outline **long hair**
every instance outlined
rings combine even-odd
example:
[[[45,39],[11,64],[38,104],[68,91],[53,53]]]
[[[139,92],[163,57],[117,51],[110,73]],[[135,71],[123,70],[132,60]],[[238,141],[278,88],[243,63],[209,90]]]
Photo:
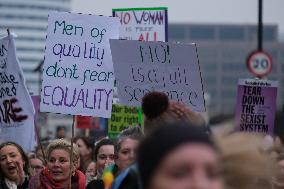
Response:
[[[275,163],[270,158],[268,153],[264,151],[263,146],[263,138],[259,135],[248,133],[235,133],[231,134],[220,135],[216,137],[218,143],[221,150],[222,161],[224,173],[224,178],[227,189],[249,189],[253,188],[262,189],[270,189],[272,186],[272,179],[275,174]]]
[[[17,148],[21,155],[24,162],[24,164],[23,169],[26,175],[30,176],[30,166],[28,157],[21,146],[20,145],[16,143],[11,141],[6,141],[8,142],[5,142],[1,144],[0,145],[0,151],[3,147],[7,146],[12,145],[10,146],[15,146]],[[0,175],[4,175],[1,168],[0,166]]]

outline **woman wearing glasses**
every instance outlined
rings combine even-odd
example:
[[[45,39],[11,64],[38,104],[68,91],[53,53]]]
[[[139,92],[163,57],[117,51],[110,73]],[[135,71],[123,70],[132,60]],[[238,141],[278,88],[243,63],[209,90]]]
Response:
[[[30,178],[29,189],[37,189],[41,188],[50,189],[56,189],[69,188],[70,184],[70,174],[71,176],[71,189],[85,189],[85,175],[77,169],[78,165],[79,157],[79,151],[77,145],[73,143],[73,148],[71,151],[71,144],[63,139],[56,139],[49,144],[46,151],[47,153],[47,164],[46,168],[42,170],[39,174],[34,177]],[[73,161],[71,161],[71,152]]]
[[[104,138],[105,139],[100,140],[96,145],[94,155],[95,155],[96,169],[96,175],[95,179],[88,184],[86,188],[87,189],[104,189],[104,184],[102,180],[102,178],[103,170],[109,165],[114,164],[115,155],[114,152],[114,143],[112,140]]]
[[[31,157],[33,158],[29,158],[30,165],[31,169],[31,175],[34,176],[38,174],[43,170],[45,165],[44,166],[44,162],[41,158],[35,157]]]

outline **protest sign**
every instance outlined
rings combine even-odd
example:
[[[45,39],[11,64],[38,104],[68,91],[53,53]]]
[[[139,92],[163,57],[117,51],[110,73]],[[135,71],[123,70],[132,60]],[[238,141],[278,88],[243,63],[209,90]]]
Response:
[[[58,12],[49,13],[48,21],[47,42],[46,41],[45,57],[43,69],[43,78],[40,109],[43,112],[49,112],[76,115],[91,116],[96,116],[109,118],[111,114],[114,78],[112,59],[109,44],[109,38],[117,39],[119,31],[119,18],[90,15],[76,14]]]
[[[139,126],[143,129],[144,121],[141,107],[132,107],[122,106],[117,104],[113,104],[111,117],[108,121],[108,135],[110,138],[114,138],[122,131],[127,128],[131,126]]]
[[[130,40],[110,40],[112,54],[114,62],[115,75],[117,82],[119,100],[120,104],[131,106],[141,106],[141,100],[145,93],[154,90],[164,92],[168,95],[169,99],[175,100],[187,104],[192,110],[201,112],[205,110],[203,88],[197,54],[197,50],[195,44],[182,44],[159,42],[145,42]]]
[[[121,25],[119,33],[120,39],[136,40],[145,41],[168,41],[168,26],[167,7],[157,7],[155,8],[131,8],[117,9],[113,9],[113,16],[118,17],[120,20]]]
[[[254,132],[263,133],[273,135],[274,124],[276,108],[276,99],[277,93],[278,81],[261,80],[253,79],[239,79],[236,110],[235,118],[236,126],[239,131]]]
[[[93,117],[91,116],[82,116],[78,115],[77,117],[76,115],[76,128],[86,129],[90,129],[93,128]]]
[[[34,116],[35,112],[31,98],[29,94],[25,85],[25,82],[22,71],[19,65],[18,60],[16,56],[16,50],[13,37],[14,36],[10,35],[1,39],[0,40],[0,106],[0,143],[6,141],[12,141],[17,143],[21,145],[25,151],[29,151],[33,149],[36,144],[36,138],[34,124]]]

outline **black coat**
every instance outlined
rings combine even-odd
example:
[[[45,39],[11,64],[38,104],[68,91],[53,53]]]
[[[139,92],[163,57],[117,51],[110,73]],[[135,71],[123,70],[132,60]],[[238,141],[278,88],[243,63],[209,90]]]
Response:
[[[104,184],[102,180],[91,180],[93,181],[89,182],[86,188],[87,189],[104,189]]]
[[[9,189],[5,182],[5,178],[4,177],[0,177],[0,189]],[[28,189],[28,186],[29,182],[27,178],[26,178],[23,184],[18,186],[17,185],[17,189]]]

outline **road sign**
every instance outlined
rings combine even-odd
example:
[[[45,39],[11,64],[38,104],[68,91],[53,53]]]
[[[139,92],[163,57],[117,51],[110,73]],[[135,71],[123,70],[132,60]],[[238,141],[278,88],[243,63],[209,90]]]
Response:
[[[252,51],[254,52],[250,53],[247,59],[247,66],[250,72],[254,75],[259,78],[261,78],[269,74],[272,70],[272,60],[271,56],[267,53],[263,51]]]

